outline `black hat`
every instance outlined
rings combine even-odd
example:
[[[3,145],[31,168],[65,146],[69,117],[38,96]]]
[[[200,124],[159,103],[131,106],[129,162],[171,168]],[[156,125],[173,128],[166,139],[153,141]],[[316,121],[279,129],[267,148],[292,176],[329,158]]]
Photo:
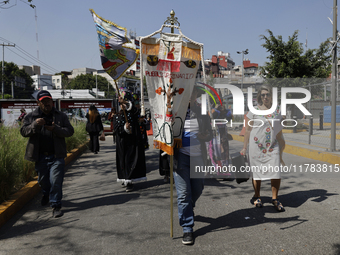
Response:
[[[40,101],[44,99],[44,98],[48,98],[52,99],[52,97],[50,93],[49,92],[45,90],[42,90],[38,92],[37,96],[37,100]]]

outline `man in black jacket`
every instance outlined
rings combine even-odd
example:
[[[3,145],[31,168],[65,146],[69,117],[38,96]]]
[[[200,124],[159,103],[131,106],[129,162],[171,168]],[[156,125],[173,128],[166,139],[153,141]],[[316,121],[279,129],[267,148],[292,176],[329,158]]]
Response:
[[[61,210],[62,188],[64,173],[65,162],[64,159],[67,155],[65,137],[73,136],[74,130],[66,115],[54,108],[51,94],[47,91],[43,90],[37,94],[37,102],[39,107],[25,116],[20,132],[23,137],[29,137],[26,149],[25,158],[27,160],[35,162],[35,169],[38,174],[38,183],[42,189],[43,195],[41,202],[42,205],[50,204],[53,209],[53,217],[60,217],[64,214]]]

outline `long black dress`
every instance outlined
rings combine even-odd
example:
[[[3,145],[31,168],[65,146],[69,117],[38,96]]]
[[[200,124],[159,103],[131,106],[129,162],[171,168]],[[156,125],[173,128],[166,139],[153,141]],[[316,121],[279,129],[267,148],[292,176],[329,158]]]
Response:
[[[89,119],[89,115],[87,112],[86,117],[88,120],[86,126],[86,131],[89,133],[90,137],[90,141],[89,146],[91,151],[96,153],[97,152],[98,152],[100,148],[99,141],[99,134],[102,130],[103,132],[103,125],[101,120],[101,116],[98,114],[94,122],[92,124]]]
[[[114,128],[116,135],[116,157],[118,181],[124,182],[125,184],[142,180],[146,180],[146,172],[145,155],[144,142],[140,130],[140,126],[138,120],[138,109],[133,106],[131,110],[126,112],[127,118],[133,133],[129,134],[124,130],[125,123],[126,123],[123,111],[121,110],[115,117]]]

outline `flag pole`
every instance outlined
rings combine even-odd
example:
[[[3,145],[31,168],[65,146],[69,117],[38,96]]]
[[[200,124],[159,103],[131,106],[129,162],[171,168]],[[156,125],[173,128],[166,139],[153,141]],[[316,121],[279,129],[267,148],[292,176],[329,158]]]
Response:
[[[118,87],[118,86],[115,79],[114,80],[114,81],[117,93],[118,93],[118,99],[120,97],[120,93]],[[128,122],[126,113],[124,108],[122,108],[125,118],[126,124]]]
[[[173,155],[170,155],[170,237],[173,237]],[[175,13],[174,10],[171,10],[170,15],[164,23],[165,24],[169,24],[169,23],[173,26],[175,25],[175,22],[179,27],[179,22],[177,21],[177,17],[175,17]],[[171,27],[171,32],[173,35],[174,31],[174,27],[172,27]],[[172,146],[171,146],[173,149],[174,142],[172,139]]]

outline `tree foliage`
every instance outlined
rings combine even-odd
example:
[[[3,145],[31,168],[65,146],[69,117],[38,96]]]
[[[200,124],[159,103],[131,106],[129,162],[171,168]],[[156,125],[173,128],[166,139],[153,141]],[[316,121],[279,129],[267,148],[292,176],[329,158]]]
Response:
[[[95,76],[91,74],[81,74],[76,77],[69,82],[69,88],[72,89],[87,89],[92,90],[90,89],[96,88],[96,76]],[[101,76],[97,75],[97,86],[100,91],[105,91],[106,98],[107,97],[111,97],[115,94],[113,89],[112,88],[111,84],[107,84],[109,83],[107,79]],[[108,86],[109,88],[109,96],[108,93]]]
[[[4,77],[2,77],[2,72],[0,72],[0,77],[1,87],[2,85],[2,78],[4,78],[4,94],[8,94],[11,95],[11,82],[13,82],[14,94],[15,98],[28,99],[30,99],[32,94],[34,90],[34,87],[32,87],[33,81],[31,77],[27,74],[25,70],[19,68],[15,63],[11,62],[4,62]],[[15,86],[15,77],[19,77],[24,79],[26,83],[26,84],[25,88],[19,87],[20,86]],[[0,66],[2,66],[2,62],[0,62]]]
[[[321,43],[318,49],[309,49],[304,52],[303,44],[298,41],[298,31],[295,31],[292,36],[288,36],[288,41],[284,42],[281,35],[275,37],[271,30],[267,30],[269,36],[261,35],[261,39],[265,41],[262,45],[270,55],[266,58],[270,60],[261,68],[260,67],[261,75],[266,78],[266,81],[276,87],[300,87],[308,85],[320,84],[324,82],[331,72],[331,62],[332,58],[330,50],[331,46],[330,42],[328,40]],[[323,90],[323,86],[318,85],[311,87],[312,96],[317,96]],[[303,96],[302,94],[292,94],[287,97],[297,98]]]
[[[298,40],[298,31],[295,31],[292,36],[288,36],[288,41],[284,42],[281,35],[275,37],[271,30],[267,30],[270,36],[261,35],[261,39],[265,41],[262,46],[271,54],[266,58],[270,60],[261,68],[261,74],[267,78],[327,78],[331,72],[331,54],[329,52],[331,45],[328,41],[321,43],[318,49],[309,49],[304,53],[302,42],[301,44]]]

